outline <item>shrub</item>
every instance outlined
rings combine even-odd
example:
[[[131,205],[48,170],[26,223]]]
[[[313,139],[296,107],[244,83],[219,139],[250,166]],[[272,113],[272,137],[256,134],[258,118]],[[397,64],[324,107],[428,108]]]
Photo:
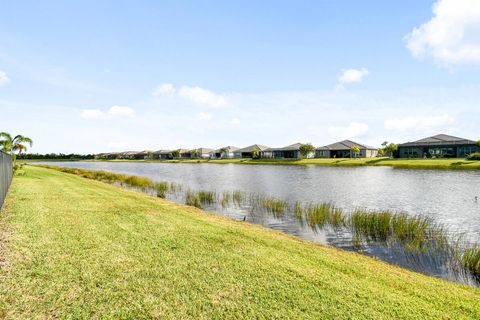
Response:
[[[480,152],[476,152],[474,153],[473,153],[467,156],[467,159],[470,160],[480,160]]]

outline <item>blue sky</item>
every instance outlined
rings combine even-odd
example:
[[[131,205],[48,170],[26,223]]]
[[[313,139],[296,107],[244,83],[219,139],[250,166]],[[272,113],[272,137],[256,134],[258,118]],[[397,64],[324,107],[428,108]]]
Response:
[[[377,146],[385,140],[399,142],[416,139],[437,133],[448,133],[472,139],[480,138],[478,126],[480,89],[480,2],[473,0],[352,1],[19,1],[3,1],[0,13],[0,131],[29,135],[36,142],[30,152],[92,152],[173,148],[218,147],[225,145],[243,146],[256,143],[277,147],[301,141],[320,146],[345,138]]]

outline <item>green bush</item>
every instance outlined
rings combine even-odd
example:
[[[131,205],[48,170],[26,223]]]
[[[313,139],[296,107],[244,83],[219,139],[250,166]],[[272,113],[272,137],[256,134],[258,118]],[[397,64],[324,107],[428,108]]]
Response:
[[[467,156],[467,159],[470,160],[480,160],[480,152],[476,152],[474,153],[473,153]]]

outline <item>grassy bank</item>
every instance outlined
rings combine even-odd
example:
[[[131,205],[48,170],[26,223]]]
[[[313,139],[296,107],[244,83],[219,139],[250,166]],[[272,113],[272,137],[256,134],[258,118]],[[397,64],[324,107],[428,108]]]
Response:
[[[156,318],[318,318],[329,319],[356,318],[360,319],[387,318],[478,319],[480,315],[480,290],[413,273],[363,256],[301,241],[280,233],[257,226],[230,220],[190,207],[175,204],[153,197],[72,175],[37,167],[25,167],[25,175],[15,178],[5,208],[0,217],[0,318]]]
[[[285,159],[281,160],[271,159],[232,159],[210,160],[201,159],[175,160],[99,160],[101,161],[124,162],[153,162],[176,163],[208,163],[227,164],[231,163],[236,164],[259,164],[282,165],[309,165],[332,166],[388,166],[398,168],[427,169],[445,169],[476,170],[480,169],[480,161],[461,159],[400,159],[378,158],[351,159],[347,158],[339,159],[323,159],[316,158],[312,159],[290,160]]]

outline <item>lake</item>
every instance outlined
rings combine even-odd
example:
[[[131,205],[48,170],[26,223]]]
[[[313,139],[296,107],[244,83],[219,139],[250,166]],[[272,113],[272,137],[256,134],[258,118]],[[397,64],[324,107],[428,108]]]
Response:
[[[338,167],[308,166],[220,164],[198,163],[92,162],[45,162],[45,164],[106,171],[148,177],[155,181],[163,181],[174,182],[188,189],[215,191],[220,194],[225,191],[238,191],[283,199],[291,204],[297,201],[304,203],[315,203],[328,202],[347,211],[359,208],[382,210],[392,210],[431,217],[436,222],[444,224],[450,231],[467,235],[469,239],[480,240],[480,171],[395,169],[390,167]],[[263,212],[258,212],[247,206],[223,207],[217,204],[203,208],[241,220],[243,219],[294,235],[304,239],[326,243],[350,250],[354,250],[348,237],[331,230],[318,231],[298,222],[291,213],[278,218]],[[380,246],[369,246],[358,251],[413,270],[450,279],[457,278],[443,265],[431,262],[427,256],[426,262],[416,257],[413,262],[408,256]],[[185,202],[184,196],[172,195],[168,199],[179,202]]]

